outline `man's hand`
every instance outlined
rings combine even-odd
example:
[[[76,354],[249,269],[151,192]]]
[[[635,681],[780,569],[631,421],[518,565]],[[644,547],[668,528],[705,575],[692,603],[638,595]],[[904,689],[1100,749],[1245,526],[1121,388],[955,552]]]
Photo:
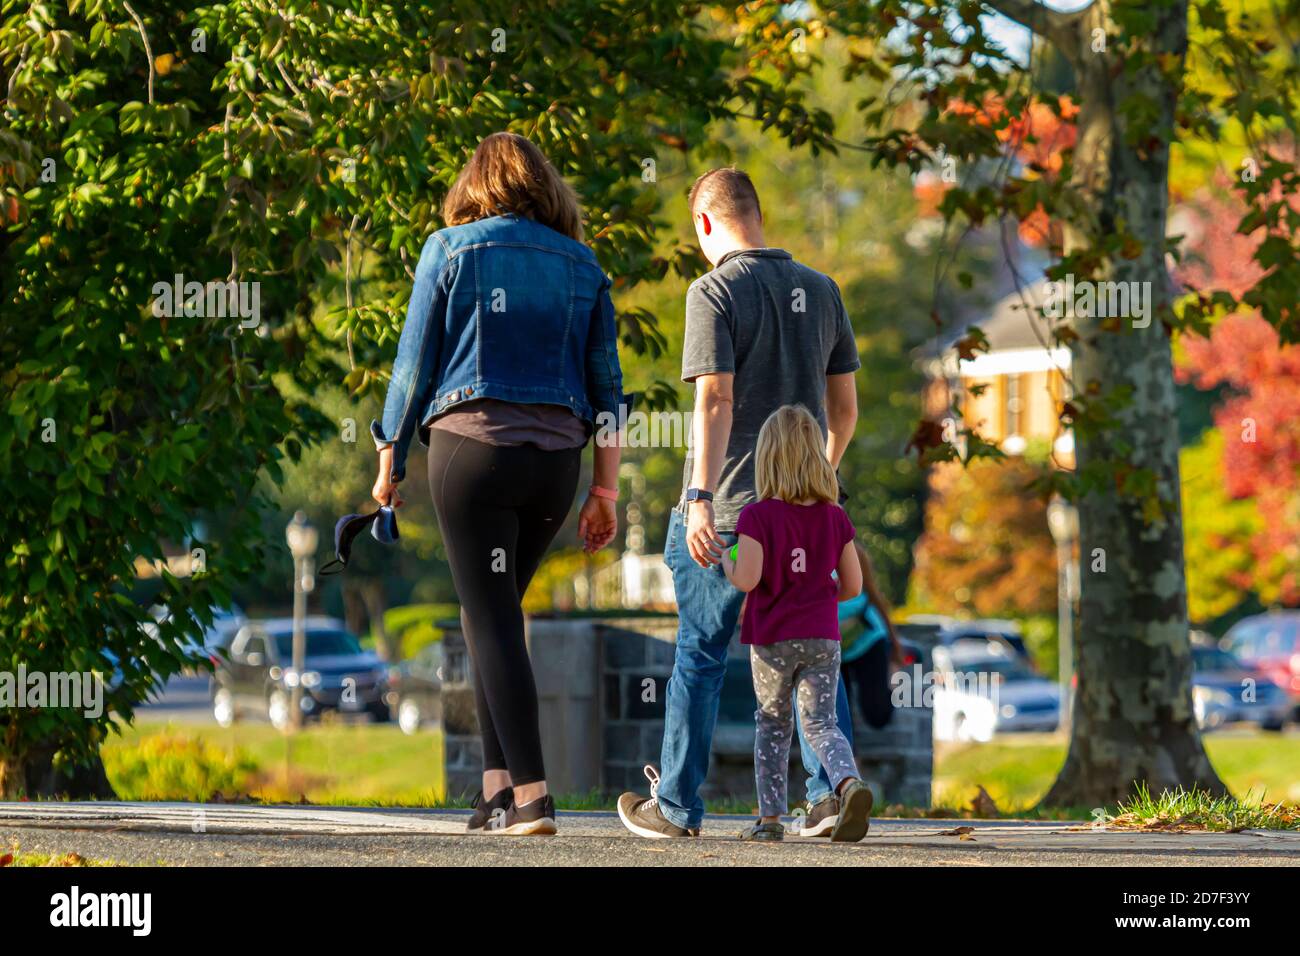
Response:
[[[710,501],[696,500],[687,504],[688,513],[686,543],[691,556],[701,567],[708,568],[720,562],[721,555],[726,546],[716,531],[713,505]]]

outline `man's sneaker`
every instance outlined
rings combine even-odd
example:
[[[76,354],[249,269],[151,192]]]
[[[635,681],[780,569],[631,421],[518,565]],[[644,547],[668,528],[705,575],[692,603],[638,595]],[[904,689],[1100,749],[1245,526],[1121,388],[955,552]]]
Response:
[[[484,800],[482,790],[476,794],[471,804],[473,812],[466,826],[466,832],[476,832],[484,830],[488,823],[493,819],[494,813],[503,814],[513,800],[513,788],[507,787],[497,792],[491,800]]]
[[[854,779],[839,794],[840,811],[838,815],[838,819],[831,832],[831,841],[836,842],[855,842],[860,840],[868,833],[870,812],[873,805],[873,796],[869,787],[861,779]]]
[[[495,835],[552,835],[556,833],[555,808],[552,796],[548,795],[521,806],[512,801],[503,813],[494,814],[484,832]]]
[[[834,794],[830,794],[815,804],[807,804],[802,827],[798,830],[796,835],[803,837],[828,837],[839,820],[840,804],[839,799]]]
[[[765,822],[759,820],[743,830],[739,836],[740,841],[753,842],[775,842],[784,840],[785,827],[779,822]]]
[[[699,831],[676,826],[664,816],[658,804],[657,797],[659,778],[653,767],[647,766],[644,771],[651,784],[651,797],[647,799],[629,791],[621,795],[617,805],[620,819],[631,832],[643,838],[659,839],[699,836]]]

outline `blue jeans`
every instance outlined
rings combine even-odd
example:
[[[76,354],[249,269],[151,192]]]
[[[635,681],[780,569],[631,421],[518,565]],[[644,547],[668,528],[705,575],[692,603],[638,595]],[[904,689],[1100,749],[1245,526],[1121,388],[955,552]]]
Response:
[[[805,772],[809,775],[806,787],[807,799],[810,804],[815,804],[831,794],[831,785],[828,776],[815,751],[808,742],[799,723],[797,706],[794,711],[796,732],[800,745],[802,762]],[[842,677],[838,683],[836,710],[837,725],[848,741],[851,749],[854,745],[852,713],[850,707],[845,682]]]
[[[698,793],[708,773],[712,741],[726,669],[728,647],[738,622],[745,595],[729,583],[719,564],[704,569],[693,561],[686,544],[686,520],[676,509],[671,513],[665,548],[665,562],[673,577],[679,616],[679,625],[673,670],[666,691],[665,727],[659,771],[658,801],[662,814],[676,826],[692,829],[701,827],[705,806]],[[852,742],[852,724],[842,678],[837,703],[837,723]],[[735,533],[718,533],[728,548],[737,541]],[[824,794],[831,789],[823,770],[818,780]],[[814,753],[806,766],[820,765]],[[801,749],[807,747],[800,732]]]

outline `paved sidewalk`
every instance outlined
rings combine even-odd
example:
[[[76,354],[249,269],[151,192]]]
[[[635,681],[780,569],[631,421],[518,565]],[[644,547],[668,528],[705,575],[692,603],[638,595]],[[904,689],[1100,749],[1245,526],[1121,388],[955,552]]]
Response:
[[[207,865],[581,865],[819,865],[823,866],[1024,865],[1081,866],[1300,865],[1300,833],[1268,831],[1236,833],[1146,833],[1094,830],[1085,823],[1025,821],[873,820],[869,836],[858,845],[792,838],[778,845],[741,843],[734,838],[749,817],[709,815],[702,840],[643,840],[630,836],[612,812],[560,812],[560,835],[553,838],[514,838],[463,833],[468,811],[395,808],[346,808],[158,803],[46,803],[0,803],[0,850],[16,843],[29,852],[67,853],[134,864]],[[970,827],[965,839],[955,830]]]

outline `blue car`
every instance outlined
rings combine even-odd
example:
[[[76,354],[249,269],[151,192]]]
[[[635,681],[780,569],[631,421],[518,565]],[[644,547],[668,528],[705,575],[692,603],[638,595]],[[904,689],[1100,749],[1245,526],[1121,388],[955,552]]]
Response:
[[[1252,722],[1266,730],[1277,731],[1282,729],[1291,708],[1290,700],[1285,691],[1260,671],[1250,669],[1230,653],[1217,647],[1193,646],[1192,651],[1194,668],[1193,681],[1193,699],[1198,722],[1203,731],[1238,722]]]

